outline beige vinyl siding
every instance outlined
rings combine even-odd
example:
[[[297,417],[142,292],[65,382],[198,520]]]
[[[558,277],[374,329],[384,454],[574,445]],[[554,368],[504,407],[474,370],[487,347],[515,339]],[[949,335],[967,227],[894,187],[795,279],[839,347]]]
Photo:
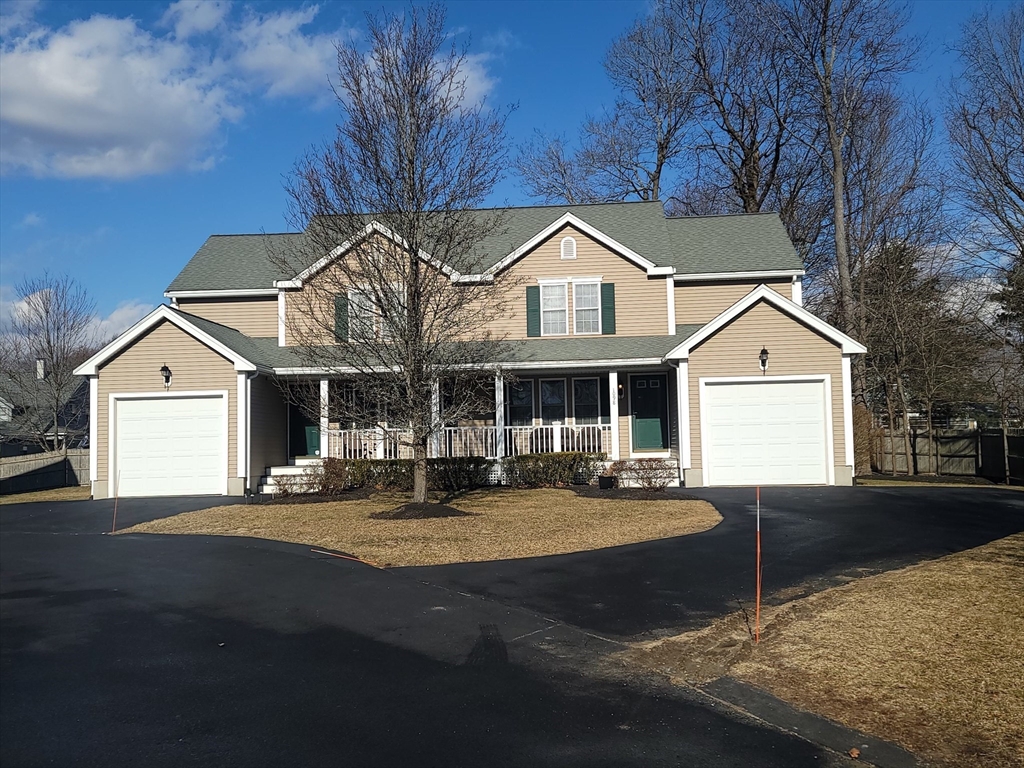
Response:
[[[488,327],[495,336],[513,339],[526,339],[526,311],[525,286],[537,284],[537,278],[601,277],[603,283],[615,283],[616,335],[623,336],[655,335],[667,333],[667,297],[664,277],[648,278],[645,270],[567,225],[498,275],[510,283],[513,295],[507,314],[491,322]],[[577,259],[561,260],[560,243],[567,235],[576,239]],[[568,294],[568,329],[571,335],[573,327],[573,292],[570,284]]]
[[[178,306],[181,310],[235,329],[251,337],[278,337],[277,296],[267,297],[204,299],[178,299]]]
[[[831,375],[834,465],[845,465],[843,411],[842,356],[840,347],[767,303],[760,301],[694,350],[688,359],[691,443],[691,462],[694,469],[702,468],[700,422],[699,380],[704,377],[761,376],[758,357],[762,346],[768,347],[769,355],[768,375]]]
[[[675,287],[675,298],[676,320],[677,324],[703,324],[709,322],[753,290],[762,283],[756,280],[722,281],[691,283],[677,283]],[[780,280],[770,280],[763,283],[789,300],[792,295],[791,281],[787,278]]]
[[[155,327],[99,369],[98,382],[97,444],[97,462],[98,480],[108,480],[108,454],[109,394],[114,393],[165,392],[159,369],[166,364],[172,371],[172,391],[228,390],[228,477],[237,477],[237,374],[232,363],[165,320]],[[113,485],[109,494],[113,496]]]
[[[267,467],[287,464],[287,408],[276,385],[265,376],[261,375],[249,382],[250,412],[250,487],[255,491]]]

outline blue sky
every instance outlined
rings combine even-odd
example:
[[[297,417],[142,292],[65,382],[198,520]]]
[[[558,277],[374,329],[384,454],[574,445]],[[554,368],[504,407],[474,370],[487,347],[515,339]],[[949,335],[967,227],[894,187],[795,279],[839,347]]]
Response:
[[[75,276],[96,299],[104,335],[121,330],[161,301],[164,289],[209,234],[284,230],[283,177],[306,148],[333,135],[336,113],[326,81],[333,67],[333,40],[362,34],[365,12],[380,10],[382,2],[264,2],[185,0],[176,3],[0,0],[0,301],[9,309],[15,283],[46,270]],[[508,125],[513,144],[530,138],[534,129],[571,135],[587,113],[600,113],[614,99],[600,63],[609,43],[645,11],[646,3],[636,0],[447,3],[451,33],[470,43],[471,83],[495,105],[519,104]],[[912,4],[911,32],[924,40],[919,71],[908,78],[908,87],[932,101],[956,60],[945,48],[956,39],[961,22],[982,7],[982,0],[921,0]],[[496,190],[493,202],[528,203],[511,177]]]

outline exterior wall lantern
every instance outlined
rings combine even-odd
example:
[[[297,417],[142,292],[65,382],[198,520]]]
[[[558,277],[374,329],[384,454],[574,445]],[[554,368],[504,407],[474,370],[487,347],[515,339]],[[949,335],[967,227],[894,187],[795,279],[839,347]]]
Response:
[[[759,360],[760,368],[763,374],[767,371],[768,364],[769,351],[763,346],[759,354]]]
[[[167,367],[165,363],[160,369],[160,373],[163,379],[164,388],[168,390],[171,385],[172,377],[172,373],[168,366]]]

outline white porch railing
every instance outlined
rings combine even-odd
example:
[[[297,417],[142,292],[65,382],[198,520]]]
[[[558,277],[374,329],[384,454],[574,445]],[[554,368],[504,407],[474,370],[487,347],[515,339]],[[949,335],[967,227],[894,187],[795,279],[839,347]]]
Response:
[[[572,451],[612,454],[611,426],[607,424],[587,425],[554,425],[505,427],[500,442],[498,426],[445,427],[429,452],[441,457],[479,456],[497,459],[499,444],[503,456],[514,456],[530,453],[545,453]],[[362,429],[332,430],[327,433],[327,456],[346,459],[376,458],[381,459],[412,458],[412,448],[408,445],[411,435],[407,430]]]

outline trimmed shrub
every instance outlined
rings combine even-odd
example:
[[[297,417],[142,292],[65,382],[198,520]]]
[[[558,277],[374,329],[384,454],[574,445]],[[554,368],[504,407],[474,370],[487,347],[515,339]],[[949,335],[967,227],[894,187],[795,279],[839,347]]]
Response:
[[[310,488],[322,496],[333,496],[338,495],[353,487],[351,483],[351,463],[337,458],[325,458],[320,465],[313,465],[306,470]]]
[[[428,460],[428,482],[431,488],[449,493],[456,493],[477,488],[487,484],[489,475],[494,464],[494,460],[481,457],[451,457],[449,458],[437,458]]]
[[[589,484],[598,472],[604,457],[603,453],[561,452],[559,453],[545,453],[525,454],[505,459],[503,463],[506,481],[510,485],[521,487],[556,487],[574,484]]]
[[[675,471],[671,464],[660,458],[642,458],[640,459],[616,461],[610,467],[610,473],[619,479],[619,486],[628,485],[648,490],[664,490],[676,475]]]

